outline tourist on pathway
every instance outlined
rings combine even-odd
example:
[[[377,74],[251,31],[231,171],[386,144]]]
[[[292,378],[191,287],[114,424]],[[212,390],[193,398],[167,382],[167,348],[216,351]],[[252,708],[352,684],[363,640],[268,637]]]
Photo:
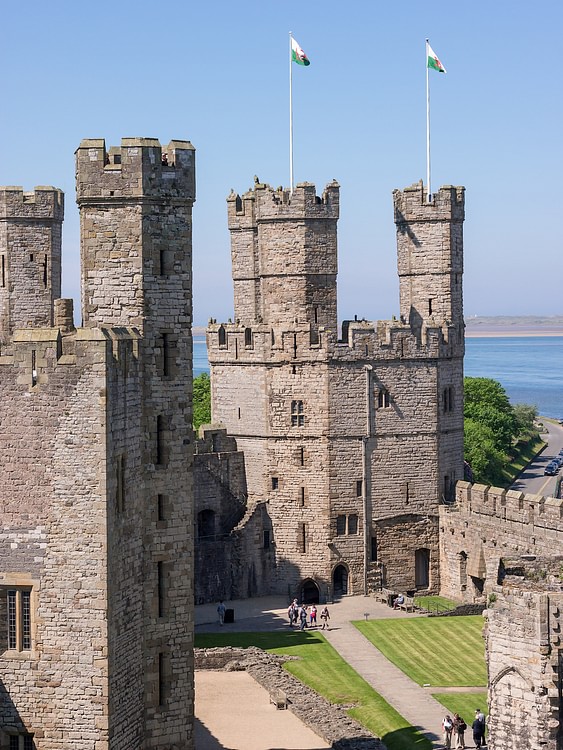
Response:
[[[399,610],[400,605],[404,604],[404,595],[400,594],[395,598],[395,599],[393,603],[393,608],[397,610],[398,608]]]
[[[328,625],[328,621],[330,617],[329,611],[327,606],[325,606],[321,612],[320,617],[322,621],[322,629],[329,629]]]
[[[305,605],[303,603],[299,609],[300,629],[303,630],[307,627],[307,609]]]
[[[453,722],[449,714],[443,719],[442,726],[444,738],[444,747],[449,749],[451,746],[451,742],[453,726]]]
[[[316,628],[317,622],[317,609],[315,604],[314,603],[311,607],[310,612],[310,624],[312,628],[313,624]]]
[[[222,600],[220,600],[219,604],[217,607],[217,611],[219,619],[219,624],[222,626],[224,623],[226,608]]]
[[[484,734],[485,736],[485,719],[484,714],[479,710],[481,709],[476,709],[476,716],[473,722],[472,726],[473,738],[476,748],[480,748],[485,745]]]
[[[465,748],[464,732],[467,730],[467,726],[462,717],[461,717],[456,712],[453,719],[453,730],[455,742],[455,748],[462,750],[466,749]]]
[[[297,619],[297,605],[295,601],[295,599],[289,606],[287,613],[288,615],[289,622],[289,626],[292,627],[294,623]]]

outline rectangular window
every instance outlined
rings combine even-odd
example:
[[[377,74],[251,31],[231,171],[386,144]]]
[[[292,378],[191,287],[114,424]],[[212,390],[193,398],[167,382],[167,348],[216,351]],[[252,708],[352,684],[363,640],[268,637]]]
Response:
[[[307,533],[306,524],[302,523],[299,528],[298,548],[301,553],[306,553],[307,547]]]
[[[157,591],[158,613],[158,617],[161,618],[165,615],[165,563],[162,561],[157,561]]]
[[[381,389],[378,393],[378,397],[377,401],[378,405],[378,408],[389,408],[391,400],[389,392],[385,389]]]
[[[169,334],[163,332],[162,337],[162,372],[164,377],[168,377],[170,374],[170,341]]]
[[[263,532],[263,548],[267,550],[270,546],[270,530],[268,529],[264,529]]]
[[[6,283],[5,262],[5,257],[3,254],[1,257],[1,283],[2,287],[5,287]]]
[[[157,494],[157,521],[164,521],[166,516],[165,503],[165,496],[161,494]]]
[[[31,374],[32,386],[35,386],[37,383],[37,375],[36,350],[31,350]]]
[[[305,462],[305,454],[304,447],[300,447],[300,465],[303,466],[304,466]]]
[[[117,457],[116,476],[116,504],[118,512],[123,512],[125,508],[125,457],[121,455]]]
[[[348,535],[357,535],[358,531],[358,517],[355,513],[348,516]]]
[[[370,556],[371,562],[376,562],[378,558],[377,557],[377,540],[375,536],[372,536],[370,542],[371,540],[371,548],[370,550],[371,554]]]
[[[165,653],[160,652],[158,655],[158,704],[161,708],[165,705],[167,697],[167,686],[166,673],[167,661]]]
[[[444,389],[443,394],[443,411],[446,413],[453,411],[454,405],[453,390],[452,386],[449,386]]]
[[[301,507],[304,507],[305,505],[305,487],[301,487],[300,490],[300,494],[299,499]]]
[[[346,515],[338,515],[336,519],[336,536],[344,536],[346,533]]]
[[[271,481],[272,490],[276,490],[278,489],[279,481],[277,477],[273,477],[272,476]]]
[[[9,588],[6,593],[7,623],[8,627],[7,640],[8,649],[19,651],[31,651],[31,589]]]
[[[164,464],[164,438],[163,434],[164,430],[164,419],[162,415],[158,415],[156,421],[156,434],[155,457],[155,464],[160,465]]]
[[[356,495],[357,497],[361,497],[363,493],[363,480],[357,480],[356,483]]]
[[[303,401],[299,400],[293,400],[291,403],[291,426],[296,426],[300,427],[304,426],[304,416]]]

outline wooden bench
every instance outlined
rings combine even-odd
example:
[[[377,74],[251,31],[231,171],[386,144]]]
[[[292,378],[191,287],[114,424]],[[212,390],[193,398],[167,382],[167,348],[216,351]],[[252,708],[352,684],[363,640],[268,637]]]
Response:
[[[413,612],[414,610],[414,598],[412,597],[404,597],[404,601],[403,603],[399,605],[399,609],[403,610],[406,612]]]
[[[270,703],[273,703],[276,707],[277,710],[288,709],[289,700],[287,694],[283,691],[278,689],[270,693]]]
[[[382,588],[381,590],[376,593],[376,599],[381,602],[391,607],[392,598],[396,593],[386,588]]]

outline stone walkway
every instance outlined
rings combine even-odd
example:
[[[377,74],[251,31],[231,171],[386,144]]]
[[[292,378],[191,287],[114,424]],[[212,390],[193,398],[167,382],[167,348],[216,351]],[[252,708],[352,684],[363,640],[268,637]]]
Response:
[[[427,689],[418,685],[390,662],[351,624],[352,620],[419,617],[417,614],[394,610],[370,597],[362,596],[349,596],[329,606],[330,616],[330,630],[322,631],[326,638],[348,664],[354,669],[411,724],[430,740],[435,748],[443,748],[441,737],[441,722],[447,710],[430,695]],[[216,604],[195,606],[196,632],[217,632],[221,631],[250,632],[288,628],[285,599],[281,597],[267,597],[260,599],[255,599],[226,603],[227,607],[234,609],[235,619],[233,623],[220,627],[217,621]],[[484,688],[462,688],[463,692],[483,691]],[[470,729],[466,734],[466,746],[471,748]],[[431,687],[433,692],[448,692],[449,690]]]

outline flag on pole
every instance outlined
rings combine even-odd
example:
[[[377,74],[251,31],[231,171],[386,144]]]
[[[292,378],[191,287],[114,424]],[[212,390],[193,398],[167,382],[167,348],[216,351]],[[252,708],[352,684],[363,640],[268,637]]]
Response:
[[[446,70],[435,53],[432,49],[429,43],[427,41],[427,67],[439,71],[437,72],[446,73]]]
[[[311,64],[305,53],[300,46],[292,36],[291,41],[291,59],[299,65],[308,66]]]

